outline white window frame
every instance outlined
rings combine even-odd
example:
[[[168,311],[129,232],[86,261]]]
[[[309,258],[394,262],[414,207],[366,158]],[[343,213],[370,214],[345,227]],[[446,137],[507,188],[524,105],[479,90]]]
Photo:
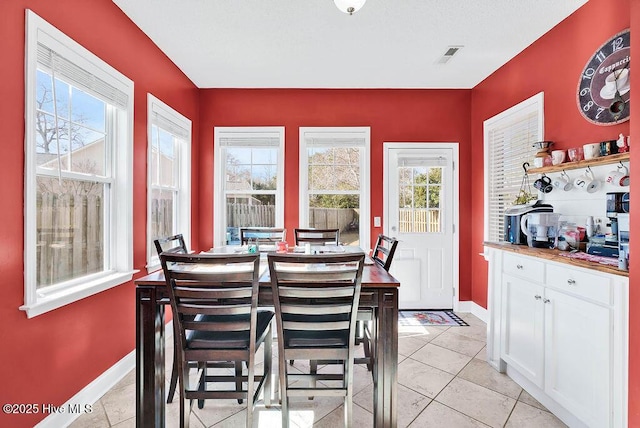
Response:
[[[27,8],[26,12],[25,71],[25,163],[24,256],[24,304],[19,309],[25,311],[28,319],[105,290],[130,281],[136,272],[133,268],[133,244],[131,238],[133,234],[132,208],[133,192],[133,111],[134,85],[132,81]],[[104,256],[106,270],[40,289],[36,288],[37,261],[36,256],[36,164],[35,141],[37,53],[39,42],[87,72],[99,78],[126,96],[126,110],[115,109],[117,125],[113,126],[112,176],[110,180],[109,211],[105,213],[105,240],[107,247]]]
[[[534,142],[544,140],[544,93],[541,92],[484,121],[484,233],[484,241],[492,241],[490,200],[491,196],[490,182],[496,175],[491,164],[490,153],[491,135],[493,131],[501,128],[508,129],[510,124],[522,122],[525,117],[533,113],[537,113],[537,136],[532,137],[531,145],[532,147]],[[530,153],[522,153],[520,165],[525,162],[532,162],[533,156],[535,149],[531,149]],[[501,235],[498,240],[503,240]],[[521,174],[518,185],[522,178]]]
[[[366,249],[370,248],[370,151],[371,144],[370,133],[370,127],[299,127],[299,223],[301,228],[308,227],[309,223],[309,214],[308,210],[309,198],[308,185],[309,181],[308,172],[308,147],[307,140],[312,138],[321,139],[363,139],[363,144],[357,146],[362,148],[363,152],[360,158],[360,172],[361,186],[359,195],[360,201],[359,236],[359,244],[361,248]],[[356,147],[353,143],[342,147]],[[341,147],[337,143],[334,147]]]
[[[174,222],[175,228],[174,234],[181,233],[184,238],[186,246],[190,249],[191,223],[191,156],[192,122],[187,118],[148,92],[147,96],[148,148],[148,170],[147,193],[148,197],[147,216],[147,271],[152,272],[161,268],[160,261],[155,246],[151,240],[152,233],[151,228],[152,192],[153,187],[151,174],[152,150],[152,130],[154,125],[170,133],[178,139],[177,154],[178,162],[173,167],[177,169],[176,174],[178,181],[176,192],[177,193]],[[158,186],[158,188],[165,188],[165,186]]]
[[[224,156],[221,140],[225,138],[248,140],[255,139],[259,141],[268,138],[275,138],[279,139],[276,192],[276,200],[275,227],[284,228],[284,198],[285,154],[285,128],[281,126],[272,127],[214,127],[214,134],[214,206],[213,241],[215,246],[222,246],[226,244],[226,207],[225,188],[226,156]],[[255,147],[264,147],[258,143]],[[250,144],[245,147],[252,147]]]

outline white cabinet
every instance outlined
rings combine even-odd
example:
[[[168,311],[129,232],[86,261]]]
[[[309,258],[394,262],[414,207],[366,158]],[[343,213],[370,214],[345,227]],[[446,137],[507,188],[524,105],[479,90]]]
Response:
[[[488,361],[501,371],[505,371],[530,393],[570,426],[600,427],[620,427],[627,425],[627,386],[628,318],[627,309],[628,281],[627,277],[572,266],[558,262],[492,249],[487,252],[490,265],[489,288]]]
[[[502,359],[509,365],[515,368],[539,387],[543,387],[544,374],[543,370],[544,346],[544,326],[543,322],[544,310],[542,299],[544,288],[540,285],[504,273],[502,292],[502,315],[501,319],[502,333],[500,346]]]
[[[544,390],[547,395],[592,427],[602,427],[613,426],[610,419],[612,398],[611,391],[613,386],[611,373],[612,365],[612,324],[611,309],[547,288],[543,302],[545,321],[544,360],[545,364],[544,375]]]

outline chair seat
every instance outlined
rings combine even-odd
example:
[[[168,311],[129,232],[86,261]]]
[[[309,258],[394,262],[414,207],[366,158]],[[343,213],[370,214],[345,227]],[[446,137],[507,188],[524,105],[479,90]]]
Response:
[[[348,331],[340,330],[342,331],[297,331],[289,330],[287,333],[288,339],[286,342],[285,347],[294,348],[342,348],[348,345],[349,340]]]
[[[250,332],[248,331],[191,331],[187,338],[187,349],[249,349]],[[257,311],[256,340],[256,348],[261,344],[265,337],[265,333],[274,315],[274,311],[263,310]],[[203,317],[206,322],[228,322],[242,320],[246,320],[250,315],[236,316],[207,316]]]

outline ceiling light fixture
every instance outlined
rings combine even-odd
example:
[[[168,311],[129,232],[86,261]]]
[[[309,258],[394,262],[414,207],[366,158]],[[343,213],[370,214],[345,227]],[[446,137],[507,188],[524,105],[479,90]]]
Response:
[[[336,7],[341,11],[350,15],[356,12],[362,8],[366,1],[367,0],[334,0]]]

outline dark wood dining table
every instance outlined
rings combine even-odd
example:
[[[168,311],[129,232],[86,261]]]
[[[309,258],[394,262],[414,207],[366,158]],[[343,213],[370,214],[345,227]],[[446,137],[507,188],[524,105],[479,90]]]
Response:
[[[163,271],[157,271],[135,280],[136,292],[136,421],[137,427],[165,427],[165,307],[169,302]],[[373,369],[374,390],[373,391],[374,427],[397,427],[398,311],[398,288],[401,283],[377,264],[366,264],[363,270],[360,309],[373,309],[374,338],[376,342]],[[273,304],[269,273],[266,269],[260,277],[259,306],[269,306]]]

